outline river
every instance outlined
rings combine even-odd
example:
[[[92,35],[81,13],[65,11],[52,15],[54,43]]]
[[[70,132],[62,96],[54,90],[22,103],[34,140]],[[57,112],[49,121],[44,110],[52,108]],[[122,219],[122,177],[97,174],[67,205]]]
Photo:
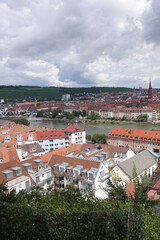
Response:
[[[93,123],[89,122],[83,123],[78,123],[68,122],[70,123],[61,120],[57,120],[47,119],[48,120],[43,119],[42,121],[32,121],[31,120],[30,125],[36,126],[36,125],[40,126],[44,126],[59,129],[63,129],[67,126],[71,124],[77,125],[80,127],[84,128],[86,131],[86,133],[92,135],[97,133],[100,134],[105,134],[109,133],[112,129],[116,127],[123,128],[137,129],[150,130],[160,130],[160,125],[154,125],[150,123],[142,123],[124,122],[120,122],[112,124],[106,121],[104,122],[106,123]]]

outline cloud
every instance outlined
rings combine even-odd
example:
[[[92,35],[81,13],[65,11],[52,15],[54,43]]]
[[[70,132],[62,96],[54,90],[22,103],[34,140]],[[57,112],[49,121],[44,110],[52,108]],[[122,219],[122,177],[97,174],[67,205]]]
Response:
[[[1,18],[0,27],[0,84],[18,84],[26,85],[26,79],[29,86],[32,85],[48,86],[52,85],[65,86],[114,86],[132,86],[142,84],[146,87],[144,80],[153,75],[153,81],[157,86],[159,75],[158,63],[160,59],[158,54],[159,46],[159,26],[158,22],[160,10],[159,1],[135,0],[108,0],[83,0],[79,1],[71,0],[18,0],[13,2],[12,0],[1,0],[0,5]]]

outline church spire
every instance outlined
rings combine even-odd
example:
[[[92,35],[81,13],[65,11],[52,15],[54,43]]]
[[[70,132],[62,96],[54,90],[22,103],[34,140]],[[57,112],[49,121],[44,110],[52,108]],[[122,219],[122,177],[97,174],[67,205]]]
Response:
[[[150,78],[149,83],[148,95],[148,99],[152,99],[152,95],[153,97],[152,92],[151,80]]]

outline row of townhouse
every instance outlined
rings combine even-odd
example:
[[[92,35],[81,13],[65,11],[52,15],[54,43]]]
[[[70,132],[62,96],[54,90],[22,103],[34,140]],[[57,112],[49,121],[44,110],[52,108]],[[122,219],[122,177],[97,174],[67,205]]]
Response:
[[[90,111],[89,111],[90,113],[94,111],[95,112],[99,114],[101,118],[121,118],[125,117],[129,120],[136,120],[139,115],[143,114],[147,114],[149,122],[150,121],[155,121],[160,120],[160,111],[156,109],[152,108],[135,108],[137,107],[123,108],[120,109],[116,108],[106,108],[107,107],[100,109],[99,107],[97,110],[97,108]]]
[[[16,192],[17,194],[20,190],[24,190],[28,193],[30,192],[32,187],[35,186],[43,193],[51,186],[52,182],[51,169],[49,166],[45,166],[42,159],[36,157],[31,159],[21,162],[16,161],[16,160],[5,163],[0,165],[0,179],[1,183],[5,183],[10,193],[13,190],[17,191]],[[42,185],[43,183],[43,187],[42,189]]]
[[[83,194],[87,194],[91,191],[95,193],[95,196],[101,199],[108,198],[110,190],[108,186],[108,176],[114,181],[114,177],[115,175],[120,177],[124,184],[126,184],[133,180],[132,170],[135,165],[139,179],[143,176],[146,171],[149,177],[155,172],[160,156],[148,149],[137,154],[128,155],[128,158],[123,154],[128,152],[122,148],[114,147],[109,154],[102,149],[96,152],[91,151],[91,154],[86,157],[80,158],[78,155],[70,156],[61,156],[52,154],[45,163],[41,158],[33,157],[30,159],[20,162],[13,160],[0,165],[0,177],[1,181],[6,183],[9,192],[15,189],[17,193],[21,190],[23,190],[29,193],[34,185],[43,195],[48,191],[65,189],[68,185],[72,184],[75,188],[80,190]],[[113,171],[110,171],[111,167]],[[82,151],[81,156],[82,157]]]
[[[151,150],[157,153],[160,153],[160,131],[159,131],[139,130],[135,129],[117,128],[113,128],[106,136],[106,140],[108,145],[119,146],[126,146],[130,148],[134,151],[137,152],[141,150],[146,149],[147,149],[149,146]]]
[[[86,149],[86,144],[84,144],[84,148],[81,147],[80,155],[75,154],[70,154],[75,151],[70,148],[70,153],[65,154],[68,156],[52,155],[46,154],[42,156],[48,156],[45,162],[41,158],[33,157],[30,159],[19,161],[19,159],[13,159],[0,165],[0,176],[1,182],[5,182],[8,187],[9,192],[15,189],[17,193],[21,190],[25,190],[27,192],[31,192],[31,187],[36,186],[39,190],[42,193],[56,189],[61,190],[65,188],[66,186],[71,184],[85,194],[91,191],[95,192],[96,197],[101,198],[108,198],[108,192],[107,179],[109,176],[109,166],[113,166],[120,162],[124,161],[127,157],[132,156],[128,149],[124,148],[109,148],[107,152],[103,150],[91,145]],[[86,152],[86,157],[80,158],[83,152]]]
[[[64,130],[59,130],[55,129],[51,130],[52,129],[46,129],[42,131],[38,130],[31,130],[25,131],[23,132],[22,130],[19,132],[16,131],[16,125],[14,131],[10,129],[2,129],[1,133],[0,134],[0,142],[3,143],[12,142],[16,142],[17,145],[32,144],[37,143],[47,152],[58,149],[62,147],[67,147],[70,143],[77,144],[81,144],[86,143],[86,133],[84,129],[74,125],[69,125],[71,126],[67,126]]]

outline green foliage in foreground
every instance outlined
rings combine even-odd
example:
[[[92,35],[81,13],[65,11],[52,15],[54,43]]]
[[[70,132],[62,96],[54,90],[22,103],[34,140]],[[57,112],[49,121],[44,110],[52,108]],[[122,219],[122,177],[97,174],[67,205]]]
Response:
[[[28,126],[30,125],[30,123],[27,119],[22,117],[23,118],[10,118],[9,120],[16,123],[17,124],[22,124]]]
[[[121,240],[132,239],[136,240],[140,239],[149,240],[151,239],[158,240],[160,235],[160,215],[153,212],[152,207],[152,202],[147,198],[148,182],[146,176],[143,178],[141,184],[137,177],[135,169],[133,169],[135,188],[135,196],[131,195],[128,197],[122,185],[115,181],[114,185],[109,179],[107,184],[112,188],[111,195],[111,199],[98,200],[92,193],[83,197],[79,190],[75,190],[72,185],[63,191],[55,191],[49,192],[45,195],[41,195],[37,190],[33,190],[29,195],[22,191],[17,194],[13,190],[10,194],[5,194],[6,187],[2,185],[0,187],[0,202],[3,203],[1,207],[2,227],[5,238],[9,240],[12,239],[18,240],[25,239],[77,239],[112,239]]]

